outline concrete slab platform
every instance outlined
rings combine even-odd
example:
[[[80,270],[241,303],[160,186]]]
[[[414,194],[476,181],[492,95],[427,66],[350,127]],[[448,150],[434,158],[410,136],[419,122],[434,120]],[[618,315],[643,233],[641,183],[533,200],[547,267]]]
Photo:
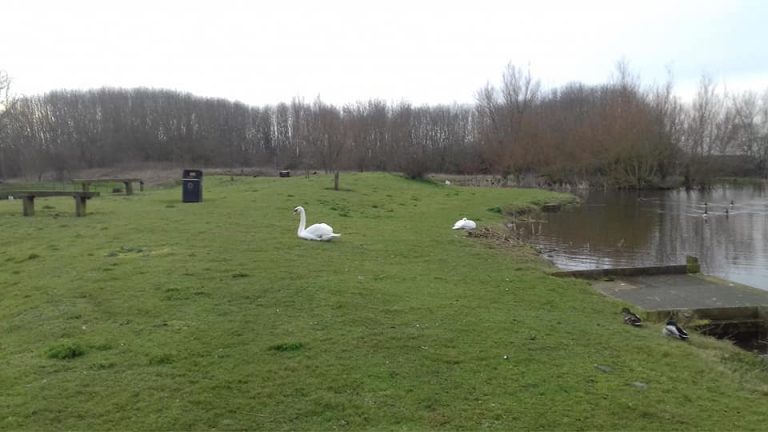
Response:
[[[672,274],[670,275],[633,276],[621,276],[609,281],[599,280],[591,281],[593,287],[604,294],[614,297],[635,305],[647,311],[666,311],[678,309],[694,310],[699,309],[733,308],[749,306],[768,306],[768,291],[755,288],[698,274]]]

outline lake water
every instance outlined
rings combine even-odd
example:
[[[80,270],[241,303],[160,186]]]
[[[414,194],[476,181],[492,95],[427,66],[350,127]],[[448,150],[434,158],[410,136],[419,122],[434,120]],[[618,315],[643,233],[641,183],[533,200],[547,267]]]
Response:
[[[582,197],[582,205],[555,213],[544,213],[542,222],[528,223],[516,223],[515,227],[527,241],[539,247],[544,255],[559,267],[567,270],[678,264],[684,264],[686,255],[699,257],[703,273],[768,290],[768,193],[764,185],[740,187],[732,186],[718,187],[706,192],[678,190],[672,191],[637,192],[617,191],[591,191]]]

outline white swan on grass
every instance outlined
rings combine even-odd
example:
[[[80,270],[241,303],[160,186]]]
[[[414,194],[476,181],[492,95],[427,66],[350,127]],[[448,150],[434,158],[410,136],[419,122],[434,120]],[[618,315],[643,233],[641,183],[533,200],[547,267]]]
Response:
[[[340,237],[342,234],[334,233],[332,227],[324,223],[314,224],[305,229],[306,221],[305,209],[299,205],[293,210],[293,214],[300,213],[300,221],[297,234],[299,238],[308,240],[329,241],[336,237]]]
[[[468,231],[470,230],[474,230],[476,227],[476,223],[473,221],[466,218],[462,218],[462,219],[456,222],[453,227],[454,230],[463,229]]]

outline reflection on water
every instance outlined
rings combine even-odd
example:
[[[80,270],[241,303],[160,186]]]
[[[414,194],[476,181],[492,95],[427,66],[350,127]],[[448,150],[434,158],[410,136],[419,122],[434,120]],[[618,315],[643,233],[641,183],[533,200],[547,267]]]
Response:
[[[582,206],[557,213],[544,214],[542,223],[517,223],[516,227],[528,241],[540,247],[545,256],[563,269],[582,269],[677,264],[684,264],[686,255],[698,256],[704,273],[768,290],[768,195],[764,186],[733,187],[727,186],[704,192],[682,190],[650,192],[593,191],[583,198]]]

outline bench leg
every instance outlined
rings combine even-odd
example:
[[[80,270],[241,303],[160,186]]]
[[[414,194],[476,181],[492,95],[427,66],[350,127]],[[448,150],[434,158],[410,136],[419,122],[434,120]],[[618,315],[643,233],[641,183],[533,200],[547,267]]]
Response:
[[[76,211],[76,216],[80,217],[85,215],[86,211],[86,206],[87,198],[85,197],[81,197],[75,196],[74,199],[75,199]]]
[[[132,195],[133,193],[132,186],[132,182],[124,182],[126,193],[126,195]]]
[[[32,196],[27,196],[23,198],[23,216],[34,216],[34,197]]]

